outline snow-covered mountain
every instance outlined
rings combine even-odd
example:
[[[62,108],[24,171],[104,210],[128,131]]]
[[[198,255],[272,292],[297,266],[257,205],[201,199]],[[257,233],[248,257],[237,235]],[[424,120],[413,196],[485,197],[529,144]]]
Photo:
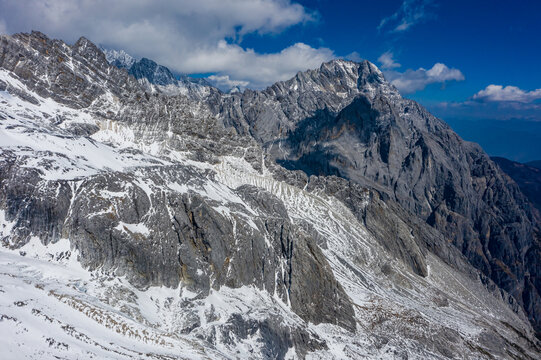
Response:
[[[102,47],[101,49],[105,55],[107,60],[110,64],[115,66],[119,68],[123,68],[129,70],[136,61],[134,58],[123,50],[106,49]]]
[[[158,64],[152,60],[145,58],[137,60],[123,50],[117,50],[101,49],[104,53],[108,62],[118,68],[125,69],[138,80],[145,90],[152,93],[159,92],[168,95],[184,95],[197,100],[201,100],[213,92],[218,92],[219,90],[215,88],[203,78],[194,78],[184,75],[177,77],[166,67]]]
[[[534,221],[522,194],[477,147],[463,142],[446,126],[415,103],[402,98],[373,64],[336,60],[260,91],[226,94],[214,90],[197,97],[190,90],[174,95],[155,90],[109,61],[100,49],[83,37],[71,46],[37,32],[0,37],[0,324],[3,359],[43,358],[269,359],[540,358],[541,348],[532,325],[538,324],[538,275]],[[511,279],[496,271],[497,264]]]

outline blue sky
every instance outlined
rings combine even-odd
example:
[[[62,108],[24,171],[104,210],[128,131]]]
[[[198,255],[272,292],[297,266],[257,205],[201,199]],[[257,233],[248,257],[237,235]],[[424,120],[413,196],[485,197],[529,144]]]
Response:
[[[356,60],[367,59],[380,66],[389,81],[396,85],[403,95],[418,101],[458,130],[465,139],[479,142],[492,155],[504,155],[516,160],[527,161],[541,158],[541,135],[538,125],[541,121],[541,20],[541,1],[487,1],[391,0],[385,1],[273,0],[91,0],[0,0],[0,33],[11,33],[35,29],[70,43],[83,35],[95,42],[111,48],[122,49],[137,57],[149,57],[177,72],[211,77],[211,81],[222,87],[237,85],[243,87],[262,88],[276,81],[289,78],[298,71],[318,67],[321,62],[340,57]],[[514,134],[512,145],[498,146],[506,141],[504,134]],[[527,135],[522,142],[517,140],[525,130]]]
[[[407,94],[412,98],[426,103],[435,102],[465,101],[490,84],[513,85],[525,90],[534,90],[541,87],[541,2],[537,1],[416,1],[299,1],[303,6],[317,11],[319,20],[313,23],[293,27],[276,36],[261,36],[254,34],[243,38],[243,44],[260,52],[272,52],[284,47],[285,43],[304,42],[314,47],[323,46],[331,48],[337,56],[347,56],[354,52],[380,66],[378,59],[384,52],[392,52],[394,60],[402,65],[397,70],[428,68],[439,62],[460,70],[465,77],[465,81],[447,81],[443,87],[441,83],[430,84],[425,90]],[[399,25],[408,15],[400,10],[405,2],[418,9],[418,16],[407,29],[398,32],[395,25]],[[379,28],[381,20],[399,13],[398,19]]]

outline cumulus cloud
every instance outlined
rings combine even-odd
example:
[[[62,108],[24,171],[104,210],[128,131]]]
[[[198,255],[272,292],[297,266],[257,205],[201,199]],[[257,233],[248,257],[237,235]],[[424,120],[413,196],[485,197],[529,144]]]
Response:
[[[393,58],[394,56],[392,52],[388,51],[384,53],[378,58],[378,61],[381,65],[382,70],[383,69],[390,69],[397,68],[401,67],[401,64],[397,63]]]
[[[218,76],[229,76],[230,81],[248,81],[252,87],[261,87],[292,76],[298,71],[319,66],[321,62],[334,58],[334,53],[328,48],[314,48],[303,43],[294,44],[276,53],[262,54],[242,46],[242,37],[248,34],[276,34],[289,27],[317,21],[318,14],[288,0],[114,0],[26,0],[0,0],[0,20],[4,21],[9,32],[39,30],[51,36],[73,42],[82,35],[109,48],[123,49],[137,57],[148,57],[178,72],[189,73],[214,73]]]
[[[321,63],[335,57],[331,49],[323,48],[316,49],[302,43],[297,43],[277,53],[263,54],[256,53],[253,49],[244,49],[238,45],[220,41],[215,48],[209,50],[191,53],[190,59],[185,60],[185,66],[193,72],[206,72],[205,69],[214,69],[213,71],[228,75],[236,81],[250,81],[250,86],[259,87],[270,84],[278,80],[285,80],[291,77],[300,70],[318,67]]]
[[[237,87],[241,89],[245,88],[249,85],[249,81],[241,81],[231,80],[229,76],[230,75],[212,75],[207,78],[214,86],[215,86],[223,90],[228,90]]]
[[[363,59],[357,51],[354,51],[344,57],[345,59],[357,62],[361,62]]]
[[[431,10],[433,6],[432,0],[404,0],[398,10],[393,14],[382,19],[378,27],[378,30],[392,32],[402,32],[408,30],[413,26],[426,20],[433,17]]]
[[[409,69],[404,72],[400,72],[391,70],[383,72],[386,77],[400,92],[405,94],[423,90],[427,85],[435,83],[444,83],[448,81],[461,81],[465,79],[461,71],[457,69],[451,68],[442,63],[436,63],[428,70],[421,68],[415,70]]]
[[[473,95],[474,100],[486,102],[511,102],[530,103],[541,98],[541,89],[538,89],[530,91],[526,91],[514,86],[492,85],[487,86],[486,88]]]

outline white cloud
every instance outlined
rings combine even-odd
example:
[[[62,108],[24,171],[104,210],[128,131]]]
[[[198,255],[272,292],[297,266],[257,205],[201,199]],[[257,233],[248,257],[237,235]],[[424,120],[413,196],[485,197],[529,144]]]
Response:
[[[426,72],[427,77],[433,81],[431,82],[441,82],[453,80],[460,81],[464,80],[464,77],[460,70],[451,68],[448,68],[445,64],[439,63],[435,63],[433,67]],[[424,70],[423,68],[419,70]]]
[[[324,48],[316,49],[302,43],[297,43],[277,53],[259,54],[251,49],[245,49],[235,44],[230,44],[221,40],[216,47],[205,51],[195,52],[185,61],[185,65],[194,72],[206,72],[205,69],[213,69],[221,75],[229,75],[231,79],[249,81],[252,87],[260,88],[280,80],[289,79],[299,71],[318,67],[324,62],[333,58],[334,54],[330,49]]]
[[[250,34],[276,34],[289,27],[317,20],[318,15],[289,0],[118,0],[32,0],[22,1],[0,0],[0,19],[5,21],[7,29],[11,32],[39,30],[50,36],[73,42],[82,35],[109,48],[123,49],[134,56],[151,58],[177,72],[190,73],[215,73],[219,76],[228,76],[236,81],[249,81],[251,86],[261,87],[278,80],[286,79],[299,71],[319,66],[321,62],[334,58],[334,53],[326,47],[314,48],[302,43],[294,44],[276,53],[261,54],[241,46],[243,36]]]
[[[404,0],[399,9],[393,14],[381,20],[377,30],[383,30],[391,32],[402,32],[407,30],[417,24],[425,21],[429,18],[434,17],[430,10],[432,4],[432,0]]]
[[[353,52],[349,54],[344,57],[345,59],[357,62],[361,62],[363,59],[357,51],[353,51]]]
[[[378,58],[378,62],[382,63],[381,64],[381,68],[384,69],[391,69],[401,67],[401,64],[397,63],[393,58],[393,53],[389,51],[388,51],[384,53]]]
[[[464,80],[464,76],[460,70],[448,67],[444,64],[440,63],[435,63],[431,69],[427,70],[423,68],[420,68],[416,70],[409,69],[403,73],[391,70],[383,72],[387,79],[402,93],[407,94],[422,90],[428,85],[434,83],[443,83],[447,81],[460,81]]]
[[[230,75],[212,75],[206,78],[215,86],[223,90],[229,90],[229,89],[237,87],[241,89],[245,88],[249,85],[249,81],[245,81],[231,80],[229,76]]]
[[[539,99],[541,99],[541,89],[538,89],[530,91],[525,91],[515,86],[489,85],[484,89],[472,96],[474,100],[489,102],[512,102],[529,103]]]

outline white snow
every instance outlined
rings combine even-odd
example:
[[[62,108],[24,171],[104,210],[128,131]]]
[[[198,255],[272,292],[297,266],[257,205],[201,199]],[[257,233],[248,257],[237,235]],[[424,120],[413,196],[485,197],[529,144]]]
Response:
[[[52,250],[41,250],[37,244],[21,249],[29,253],[24,257],[13,252],[0,248],[0,314],[0,333],[17,335],[0,337],[0,346],[2,350],[2,359],[20,359],[24,358],[39,359],[53,358],[86,359],[100,358],[115,359],[129,359],[150,356],[159,356],[185,359],[224,358],[224,356],[210,349],[206,350],[191,339],[179,337],[138,322],[107,304],[114,298],[108,299],[99,294],[106,294],[115,291],[122,293],[122,281],[115,281],[116,288],[113,284],[100,283],[94,275],[78,268],[71,262],[64,263],[46,259]],[[155,296],[175,295],[172,291],[160,294],[154,291]]]
[[[141,234],[146,236],[150,236],[150,231],[146,225],[142,223],[135,224],[131,224],[122,222],[118,222],[120,223],[114,228],[121,231],[124,231],[130,233],[134,233]]]
[[[6,219],[6,215],[5,210],[1,209],[0,210],[0,239],[11,236],[10,235],[12,230],[15,225],[15,221],[9,221]]]
[[[12,150],[26,157],[23,166],[40,169],[43,173],[43,178],[47,180],[66,179],[74,179],[79,177],[92,175],[105,170],[125,171],[136,166],[144,166],[170,163],[148,155],[123,153],[112,147],[85,137],[72,136],[59,127],[51,123],[58,115],[70,120],[64,123],[88,123],[103,124],[98,121],[94,121],[89,114],[69,108],[31,92],[18,80],[11,77],[3,68],[0,72],[0,79],[8,82],[13,86],[30,93],[39,100],[41,104],[35,105],[27,102],[4,91],[0,91],[0,149]],[[114,124],[107,124],[111,129]],[[35,153],[39,152],[40,156],[36,157]]]

